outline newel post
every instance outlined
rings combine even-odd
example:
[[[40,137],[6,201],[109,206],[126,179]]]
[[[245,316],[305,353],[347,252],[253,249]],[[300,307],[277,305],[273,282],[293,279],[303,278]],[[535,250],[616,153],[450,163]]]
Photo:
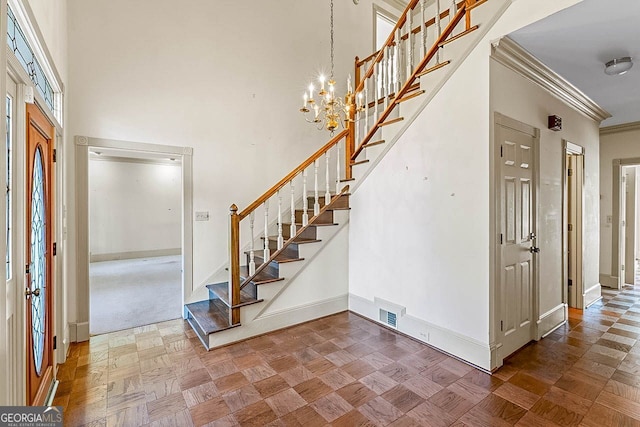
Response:
[[[354,92],[351,100],[352,102],[352,108],[349,109],[349,116],[347,121],[348,125],[348,133],[345,142],[345,179],[348,180],[352,179],[352,175],[351,158],[355,149],[356,140],[356,127],[357,125],[356,120],[357,118],[356,113],[358,105],[358,88],[360,84],[360,70],[359,57],[355,56],[355,68],[354,73],[355,79]],[[337,178],[339,181],[340,177]]]
[[[240,250],[239,233],[239,228],[240,218],[237,212],[239,208],[233,203],[230,208],[230,240],[229,245],[230,255],[230,262],[228,286],[229,286],[229,302],[232,307],[240,305],[240,263],[239,254]],[[240,308],[229,308],[229,319],[230,325],[234,325],[240,322]]]

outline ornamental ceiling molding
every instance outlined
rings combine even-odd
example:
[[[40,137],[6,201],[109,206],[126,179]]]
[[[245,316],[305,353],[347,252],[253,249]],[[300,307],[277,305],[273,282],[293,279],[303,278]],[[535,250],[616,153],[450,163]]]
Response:
[[[542,87],[549,92],[588,117],[598,122],[600,122],[612,116],[580,90],[547,66],[517,43],[508,37],[504,37],[492,43],[492,53],[491,57],[503,65]]]

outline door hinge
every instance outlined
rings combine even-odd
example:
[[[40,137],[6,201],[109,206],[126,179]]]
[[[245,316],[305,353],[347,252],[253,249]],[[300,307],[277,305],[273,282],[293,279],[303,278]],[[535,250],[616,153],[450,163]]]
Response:
[[[25,273],[28,274],[30,273],[30,269],[29,264],[26,264],[25,267]]]
[[[53,244],[53,256],[56,256],[57,254],[57,244],[55,241]]]
[[[568,169],[568,176],[572,176],[573,175],[573,171],[572,169]]]
[[[621,265],[621,270],[624,271],[625,269],[625,265],[623,265],[625,264]]]
[[[573,226],[572,224],[568,224],[568,231],[573,231]]]
[[[57,336],[54,336],[53,339],[53,350],[56,350],[57,348]]]
[[[503,157],[503,147],[501,144],[500,149],[500,157]]]
[[[501,232],[500,237],[500,244],[503,244],[503,235]]]
[[[53,149],[53,162],[56,163],[57,161],[57,150],[55,149]]]
[[[503,331],[503,322],[501,319],[500,324],[500,330]]]

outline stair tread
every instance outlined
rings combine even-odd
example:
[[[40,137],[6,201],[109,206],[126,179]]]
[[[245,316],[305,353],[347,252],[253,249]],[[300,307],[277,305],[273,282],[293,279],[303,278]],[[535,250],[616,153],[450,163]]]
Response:
[[[404,117],[396,117],[398,118],[391,119],[382,123],[378,124],[378,127],[382,127],[396,123],[401,121],[404,120]]]
[[[281,258],[277,258],[271,261],[281,264],[282,263],[286,263],[305,260],[303,259],[305,258],[291,258],[284,254],[282,254],[278,255],[283,257]],[[254,258],[262,260],[263,258],[263,254],[259,251],[255,251],[254,254]],[[275,252],[275,250],[271,250],[271,252]],[[250,252],[246,252],[247,255]],[[255,263],[259,265],[257,262]]]
[[[212,333],[240,326],[240,324],[230,326],[228,317],[226,313],[226,307],[224,303],[218,300],[206,300],[187,304],[185,306],[190,313],[193,319],[204,333],[208,335]]]
[[[447,65],[452,62],[450,60],[446,60],[448,61],[441,62],[429,68],[424,70],[416,75],[416,77],[421,77],[432,72],[437,70]]]
[[[365,160],[356,161],[351,163],[351,166],[354,166],[367,163],[371,160],[368,159],[363,159]]]
[[[449,43],[461,38],[467,34],[468,34],[474,31],[480,27],[476,25],[462,32],[457,34],[438,44],[439,48]]]
[[[222,302],[226,305],[231,308],[242,307],[240,306],[248,305],[263,301],[260,299],[254,298],[251,294],[244,290],[241,290],[240,295],[240,303],[232,307],[229,301],[230,301],[228,289],[228,282],[223,282],[219,283],[206,285],[207,288],[217,295]]]
[[[382,144],[386,142],[383,138],[382,140],[372,141],[374,142],[369,142],[363,146],[366,147],[364,148],[371,147]]]
[[[258,285],[280,281],[285,279],[283,278],[270,276],[262,270],[261,274],[267,275],[269,278],[257,279],[253,279],[252,282],[257,285]],[[243,281],[250,277],[248,269],[248,266],[240,266],[240,272],[241,280]]]
[[[315,223],[311,224],[308,224],[308,226],[333,226],[340,225],[337,223]],[[292,224],[290,223],[283,223],[283,226],[289,226]],[[296,226],[300,226],[300,227],[304,226],[300,223],[296,222]]]
[[[321,242],[321,240],[319,239],[313,239],[297,238],[293,240],[293,243],[298,244],[303,244]],[[267,238],[271,241],[276,241],[278,240],[278,236],[270,236]],[[264,237],[261,238],[264,239]]]

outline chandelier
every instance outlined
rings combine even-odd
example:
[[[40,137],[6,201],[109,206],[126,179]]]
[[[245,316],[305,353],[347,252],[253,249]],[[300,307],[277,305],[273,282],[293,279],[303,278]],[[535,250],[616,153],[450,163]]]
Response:
[[[314,100],[314,92],[315,88],[312,82],[308,87],[308,94],[306,91],[303,97],[304,101],[301,109],[306,121],[317,125],[318,130],[325,128],[332,134],[339,126],[346,128],[346,124],[350,119],[350,113],[353,106],[354,97],[351,82],[351,75],[347,80],[347,94],[343,97],[336,95],[334,73],[334,15],[333,0],[330,1],[330,54],[331,64],[329,80],[327,81],[324,75],[320,75],[318,79],[319,85],[318,98]],[[325,82],[327,86],[325,89]]]

